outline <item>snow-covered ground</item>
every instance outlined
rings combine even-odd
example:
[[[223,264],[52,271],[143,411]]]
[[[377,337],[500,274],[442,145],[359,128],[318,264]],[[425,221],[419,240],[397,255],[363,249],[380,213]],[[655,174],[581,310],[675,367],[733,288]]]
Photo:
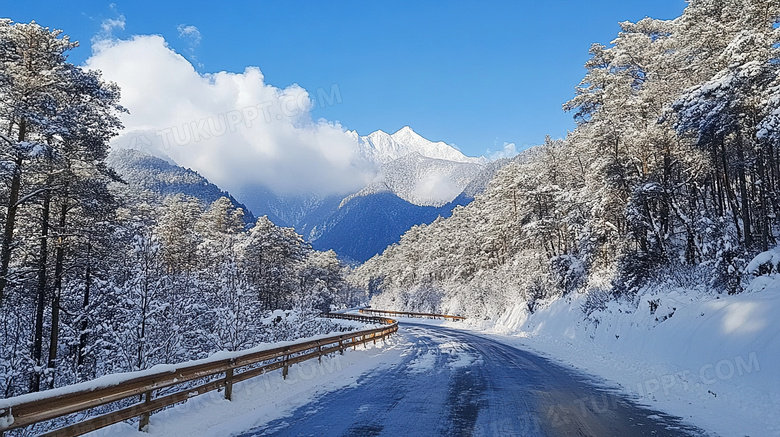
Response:
[[[606,308],[592,314],[590,320],[584,320],[582,309],[585,297],[579,296],[551,301],[531,315],[522,307],[517,307],[493,321],[442,322],[407,319],[411,322],[432,324],[459,329],[469,329],[503,343],[531,350],[605,380],[606,385],[615,385],[641,403],[677,416],[719,436],[780,436],[780,277],[758,277],[746,292],[738,295],[709,295],[673,290],[641,296],[638,308],[625,304],[610,303]],[[653,300],[658,305],[651,315],[649,302]]]

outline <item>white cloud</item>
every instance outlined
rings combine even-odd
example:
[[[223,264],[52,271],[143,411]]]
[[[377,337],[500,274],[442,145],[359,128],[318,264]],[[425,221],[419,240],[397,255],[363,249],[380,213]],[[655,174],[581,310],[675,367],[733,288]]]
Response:
[[[199,74],[187,59],[172,50],[161,36],[135,36],[128,40],[104,40],[93,44],[93,56],[85,62],[87,67],[102,70],[105,78],[116,82],[122,89],[122,103],[131,113],[123,116],[124,132],[112,142],[112,147],[133,147],[146,149],[157,155],[167,155],[182,166],[193,168],[224,189],[237,192],[243,187],[262,184],[278,192],[289,193],[346,193],[358,190],[371,179],[374,170],[363,168],[357,158],[357,144],[340,125],[321,120],[313,120],[310,113],[313,104],[307,91],[296,85],[281,89],[265,83],[262,72],[257,67],[249,67],[242,73],[221,72],[210,74]]]
[[[126,21],[125,16],[120,14],[117,18],[113,19],[106,19],[102,21],[99,34],[95,36],[92,40],[93,44],[99,41],[104,40],[110,39],[114,37],[113,33],[115,29],[124,30],[126,25]]]
[[[424,176],[417,181],[412,192],[412,197],[425,203],[434,204],[439,204],[446,203],[456,198],[463,190],[462,186],[458,186],[451,176],[447,174],[433,172]]]
[[[192,25],[187,25],[181,24],[177,26],[177,30],[180,38],[186,39],[194,46],[199,45],[201,38],[200,32],[196,26]]]
[[[197,26],[180,24],[177,28],[179,38],[183,40],[187,43],[187,52],[191,60],[197,61],[196,50],[200,43],[201,39],[201,34]],[[198,67],[204,67],[199,62]]]
[[[491,160],[495,160],[505,158],[511,158],[515,156],[519,153],[515,144],[513,143],[504,143],[503,149],[498,151],[493,152],[489,148],[486,153],[487,158]]]

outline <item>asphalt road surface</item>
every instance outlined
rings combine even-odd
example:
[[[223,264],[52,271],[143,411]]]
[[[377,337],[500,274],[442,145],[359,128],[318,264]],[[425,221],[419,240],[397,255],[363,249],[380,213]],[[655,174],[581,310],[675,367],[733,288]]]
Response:
[[[399,333],[410,344],[400,364],[362,375],[356,384],[320,396],[284,417],[238,435],[242,437],[259,436],[592,436],[604,437],[659,436],[698,436],[707,434],[683,423],[679,419],[642,407],[584,375],[529,352],[464,332],[444,328],[402,323]]]

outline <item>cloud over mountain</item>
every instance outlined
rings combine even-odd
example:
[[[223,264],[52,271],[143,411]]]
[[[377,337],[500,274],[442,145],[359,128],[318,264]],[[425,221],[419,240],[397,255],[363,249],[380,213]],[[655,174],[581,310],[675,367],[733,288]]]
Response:
[[[112,142],[113,147],[141,149],[158,156],[168,156],[182,166],[193,168],[225,189],[236,190],[245,185],[260,184],[282,193],[317,192],[323,194],[348,193],[360,189],[373,177],[373,169],[357,157],[358,149],[354,138],[347,134],[340,125],[322,120],[313,120],[310,112],[318,100],[301,87],[293,85],[283,89],[265,83],[263,73],[257,67],[247,67],[243,73],[220,72],[211,74],[199,74],[190,62],[171,48],[161,36],[133,36],[127,40],[100,40],[93,45],[93,55],[86,63],[86,67],[102,70],[105,78],[117,82],[122,89],[122,104],[131,112],[122,117],[126,130]],[[331,89],[329,95],[332,99],[339,89]]]

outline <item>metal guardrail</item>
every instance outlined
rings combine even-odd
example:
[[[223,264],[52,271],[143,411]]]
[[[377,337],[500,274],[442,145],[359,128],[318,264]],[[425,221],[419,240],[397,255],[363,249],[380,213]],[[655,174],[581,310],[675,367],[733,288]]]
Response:
[[[149,423],[150,415],[155,411],[187,400],[192,397],[223,388],[225,398],[231,401],[233,384],[282,368],[283,378],[287,377],[289,366],[311,359],[317,358],[371,341],[385,338],[398,330],[398,322],[389,318],[339,314],[322,314],[323,317],[351,320],[388,326],[349,332],[343,334],[260,351],[252,351],[229,358],[184,365],[176,368],[136,377],[129,375],[127,379],[119,379],[104,387],[90,387],[48,396],[43,392],[32,400],[26,395],[0,400],[0,437],[6,431],[25,427],[133,397],[144,399],[135,404],[42,434],[46,436],[76,436],[140,416],[139,430],[143,430]],[[172,387],[199,379],[214,376],[218,378],[193,387],[185,387],[181,390],[155,398],[153,393],[160,389]],[[260,366],[246,368],[260,362]]]
[[[466,319],[466,317],[458,316],[426,313],[403,312],[384,310],[378,310],[365,308],[359,310],[360,313],[365,314],[380,315],[393,316],[417,318],[445,319],[455,321],[461,321]]]
[[[385,317],[371,316],[350,314],[338,313],[326,313],[321,315],[321,317],[358,321],[366,323],[381,324],[390,324],[397,323],[397,321],[393,319]]]

